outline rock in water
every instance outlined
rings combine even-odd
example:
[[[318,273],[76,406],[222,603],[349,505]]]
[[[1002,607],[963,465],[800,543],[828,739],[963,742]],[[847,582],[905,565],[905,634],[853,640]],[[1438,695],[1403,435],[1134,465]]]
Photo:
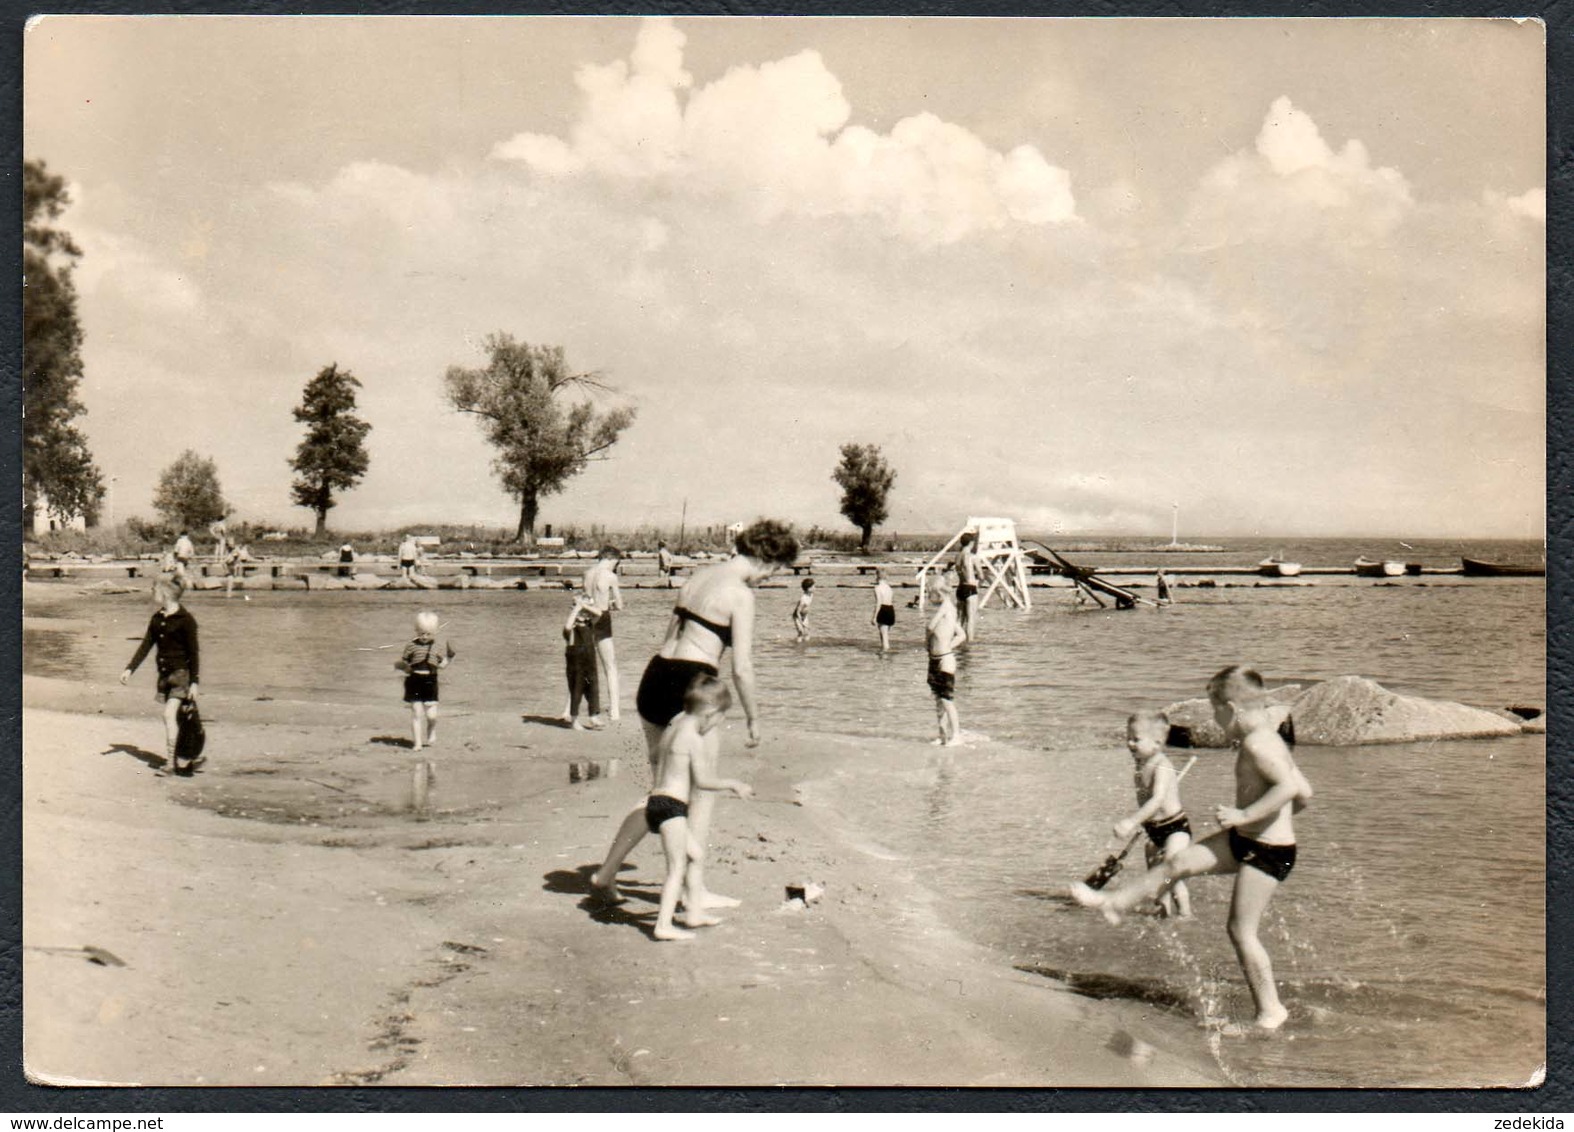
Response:
[[[1523,727],[1495,713],[1457,703],[1396,694],[1367,678],[1348,675],[1320,683],[1300,695],[1292,706],[1299,742],[1320,745],[1355,745],[1441,739],[1480,738],[1520,734]]]
[[[1211,702],[1206,697],[1178,702],[1163,709],[1172,724],[1167,745],[1180,748],[1224,748],[1231,744],[1214,718]],[[1270,703],[1290,708],[1303,689],[1301,684],[1288,684],[1269,690]],[[1298,725],[1298,711],[1295,716]]]

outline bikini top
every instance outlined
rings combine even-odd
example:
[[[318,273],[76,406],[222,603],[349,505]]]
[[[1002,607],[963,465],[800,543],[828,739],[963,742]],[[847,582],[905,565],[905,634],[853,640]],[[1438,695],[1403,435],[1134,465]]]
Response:
[[[675,615],[679,617],[680,621],[692,622],[708,630],[718,638],[724,647],[730,647],[732,643],[732,629],[730,625],[720,625],[701,616],[682,606],[677,606],[674,610]]]

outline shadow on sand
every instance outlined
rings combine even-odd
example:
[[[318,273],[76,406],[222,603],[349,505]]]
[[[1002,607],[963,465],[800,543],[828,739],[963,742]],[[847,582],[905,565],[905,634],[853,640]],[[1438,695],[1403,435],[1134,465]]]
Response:
[[[373,744],[396,747],[407,749],[413,749],[413,740],[406,736],[398,736],[382,735],[373,737],[368,741]]]
[[[133,744],[113,743],[100,755],[121,754],[130,755],[152,769],[159,770],[165,769],[169,763],[166,757],[143,749]]]
[[[660,901],[659,887],[651,888],[643,884],[632,887],[625,883],[618,888],[625,899],[623,903],[610,903],[593,888],[591,879],[598,866],[594,864],[586,864],[573,869],[556,869],[544,875],[543,889],[550,892],[581,897],[577,905],[598,923],[623,924],[635,927],[651,936],[654,929],[653,911]],[[633,865],[625,864],[623,870],[632,869]]]
[[[567,729],[571,726],[559,716],[525,714],[520,717],[523,723],[554,727],[561,729]]]

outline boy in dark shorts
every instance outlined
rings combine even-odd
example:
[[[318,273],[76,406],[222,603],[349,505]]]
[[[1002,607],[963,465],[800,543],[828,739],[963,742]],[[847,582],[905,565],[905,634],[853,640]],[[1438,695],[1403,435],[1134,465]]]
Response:
[[[120,679],[121,684],[126,684],[149,652],[156,647],[157,690],[156,697],[161,704],[166,737],[166,758],[177,773],[190,769],[176,760],[176,744],[179,732],[179,710],[183,700],[195,701],[198,689],[199,661],[197,622],[179,602],[184,589],[176,580],[162,579],[153,586],[153,595],[160,608],[152,615],[144,637]]]
[[[932,743],[942,746],[953,746],[959,743],[959,716],[954,700],[956,663],[955,650],[967,638],[958,621],[958,612],[952,596],[953,579],[948,573],[933,590],[939,607],[927,623],[926,634],[928,661],[927,683],[935,699],[939,737]]]
[[[1275,1031],[1289,1016],[1277,993],[1269,957],[1258,936],[1260,921],[1279,884],[1288,877],[1297,859],[1292,816],[1312,797],[1312,788],[1297,767],[1278,729],[1282,718],[1269,702],[1262,676],[1250,667],[1232,666],[1217,673],[1207,686],[1216,719],[1236,745],[1236,806],[1215,808],[1220,829],[1188,847],[1118,890],[1100,892],[1078,882],[1071,886],[1072,897],[1083,906],[1099,908],[1111,923],[1183,878],[1212,873],[1236,875],[1227,929],[1256,1006],[1255,1028]]]
[[[696,678],[683,696],[684,710],[669,725],[660,740],[654,790],[647,800],[645,813],[648,830],[661,836],[667,865],[653,937],[661,941],[688,940],[694,933],[673,923],[679,899],[687,885],[691,889],[700,882],[695,873],[703,860],[703,850],[690,833],[688,809],[695,790],[728,790],[743,800],[752,796],[752,788],[738,780],[715,778],[715,746],[705,738],[720,723],[733,698],[726,686],[718,677],[703,675]],[[722,922],[704,911],[699,899],[684,899],[686,928],[715,925]]]
[[[876,626],[880,637],[882,653],[890,651],[889,634],[896,621],[892,587],[886,580],[883,568],[876,568],[873,591],[875,603],[875,610],[870,622]]]
[[[395,668],[406,674],[404,684],[404,701],[410,705],[413,748],[419,750],[428,745],[434,745],[439,701],[438,670],[448,665],[454,655],[451,643],[439,648],[435,635],[440,625],[436,612],[422,611],[415,616],[417,635],[405,648],[400,660],[395,662]]]
[[[1140,824],[1148,838],[1148,862],[1150,866],[1175,856],[1191,843],[1191,826],[1179,798],[1179,775],[1164,749],[1170,727],[1168,717],[1161,712],[1143,711],[1130,716],[1127,723],[1127,747],[1132,753],[1139,808],[1114,826],[1114,835],[1120,839],[1130,838]],[[1160,898],[1160,905],[1164,913],[1188,920],[1191,916],[1189,894],[1184,881],[1176,880]]]

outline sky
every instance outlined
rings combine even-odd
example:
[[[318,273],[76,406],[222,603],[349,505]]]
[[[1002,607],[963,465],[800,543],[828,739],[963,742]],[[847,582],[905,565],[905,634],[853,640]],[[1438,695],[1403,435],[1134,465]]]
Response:
[[[1151,534],[1193,536],[1541,537],[1545,510],[1545,41],[1537,22],[1458,20],[48,16],[30,24],[24,43],[24,153],[68,179],[74,203],[60,220],[85,252],[76,271],[85,336],[82,426],[111,490],[108,520],[150,515],[157,474],[187,448],[214,459],[237,519],[300,527],[313,520],[288,497],[301,389],[330,362],[359,378],[371,470],[329,515],[330,527],[357,530],[433,522],[512,525],[519,509],[500,487],[479,428],[445,401],[447,367],[483,365],[488,334],[563,347],[574,369],[599,372],[638,416],[614,450],[541,504],[541,522],[565,526],[706,525],[770,516],[846,530],[832,474],[843,442],[877,443],[897,473],[887,530],[953,532],[970,516],[1005,516],[1036,532]]]

